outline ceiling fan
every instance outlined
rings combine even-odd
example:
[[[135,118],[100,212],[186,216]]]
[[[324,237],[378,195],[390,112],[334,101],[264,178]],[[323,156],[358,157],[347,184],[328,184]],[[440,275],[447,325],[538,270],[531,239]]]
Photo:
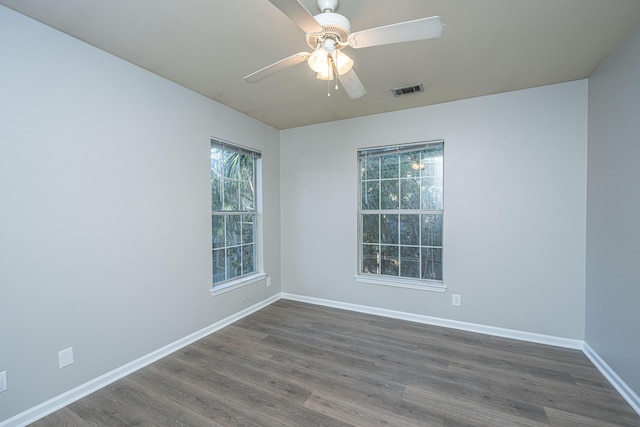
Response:
[[[348,46],[356,49],[440,37],[444,28],[444,24],[439,16],[418,19],[350,33],[350,22],[345,16],[335,13],[339,5],[339,0],[316,0],[317,7],[321,13],[314,16],[297,0],[267,0],[285,14],[305,32],[307,43],[313,52],[299,52],[244,77],[245,82],[256,83],[280,71],[306,61],[312,70],[316,72],[316,78],[323,80],[333,80],[336,76],[351,99],[356,99],[366,95],[366,90],[353,68],[353,60],[341,51]]]

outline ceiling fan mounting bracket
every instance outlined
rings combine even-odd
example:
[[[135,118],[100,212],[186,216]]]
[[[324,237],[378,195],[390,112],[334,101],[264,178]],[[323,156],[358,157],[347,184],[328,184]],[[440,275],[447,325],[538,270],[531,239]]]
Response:
[[[317,0],[316,3],[318,10],[323,13],[328,12],[334,12],[338,9],[339,5],[339,0]]]

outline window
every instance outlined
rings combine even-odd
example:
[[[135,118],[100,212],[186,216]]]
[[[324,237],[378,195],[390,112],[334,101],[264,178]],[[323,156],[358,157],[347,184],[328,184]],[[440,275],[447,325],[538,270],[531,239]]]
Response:
[[[359,267],[358,280],[383,284],[422,288],[426,287],[444,291],[443,274],[443,169],[444,143],[440,141],[399,146],[364,149],[358,152],[360,176],[359,229]]]
[[[236,146],[217,140],[211,140],[211,173],[213,281],[214,289],[237,283],[238,279],[253,275],[258,272],[257,217],[257,182],[256,178],[260,156],[258,152]]]

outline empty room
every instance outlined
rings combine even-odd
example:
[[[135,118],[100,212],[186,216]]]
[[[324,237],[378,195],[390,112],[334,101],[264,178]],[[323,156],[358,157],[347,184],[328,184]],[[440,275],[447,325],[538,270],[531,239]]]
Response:
[[[61,425],[320,426],[640,426],[640,289],[638,212],[640,203],[640,2],[636,0],[394,0],[103,0],[0,0],[0,427]]]

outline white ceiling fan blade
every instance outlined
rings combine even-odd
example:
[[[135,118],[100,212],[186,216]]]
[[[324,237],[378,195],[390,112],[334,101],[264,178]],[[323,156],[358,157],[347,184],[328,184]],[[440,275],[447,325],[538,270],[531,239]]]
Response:
[[[247,83],[256,83],[275,73],[298,64],[305,61],[309,58],[310,54],[306,52],[299,52],[275,63],[261,69],[243,78]]]
[[[440,37],[444,28],[444,24],[438,15],[433,17],[425,18],[393,24],[352,33],[349,37],[348,42],[352,48],[362,48],[410,41],[427,39]]]
[[[269,2],[279,9],[300,27],[306,34],[315,33],[320,33],[324,31],[322,27],[298,0],[269,0]]]
[[[343,75],[338,75],[338,78],[342,86],[347,93],[349,97],[353,99],[357,99],[363,97],[367,92],[362,83],[353,69]]]

